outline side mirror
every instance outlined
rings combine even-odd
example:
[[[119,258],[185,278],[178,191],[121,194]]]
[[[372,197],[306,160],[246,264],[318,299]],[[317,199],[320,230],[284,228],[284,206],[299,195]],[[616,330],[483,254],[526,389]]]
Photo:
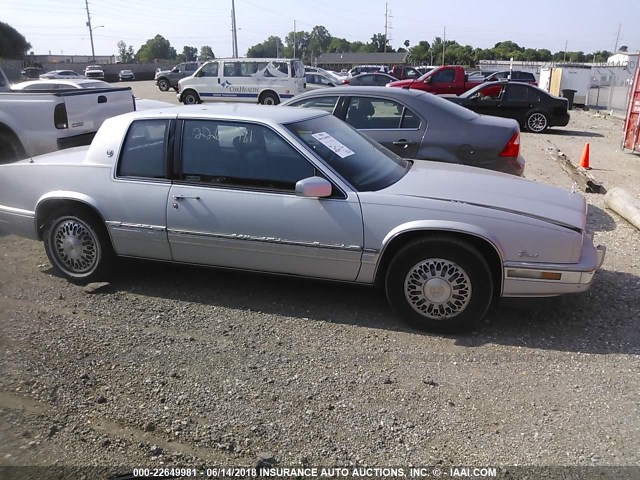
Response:
[[[316,198],[329,197],[332,193],[332,185],[327,179],[315,176],[314,177],[310,177],[297,181],[295,188],[296,196]]]

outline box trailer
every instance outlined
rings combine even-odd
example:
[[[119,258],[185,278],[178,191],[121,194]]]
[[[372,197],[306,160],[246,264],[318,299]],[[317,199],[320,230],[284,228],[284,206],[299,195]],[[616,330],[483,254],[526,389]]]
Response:
[[[627,111],[625,119],[625,126],[624,133],[623,148],[640,154],[640,61],[634,72],[632,87],[629,92]]]

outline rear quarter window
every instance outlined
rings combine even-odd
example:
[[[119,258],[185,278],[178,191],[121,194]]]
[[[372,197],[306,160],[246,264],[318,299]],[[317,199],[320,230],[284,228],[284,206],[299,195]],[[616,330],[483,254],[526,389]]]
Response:
[[[167,179],[166,149],[170,120],[139,120],[132,123],[127,133],[120,155],[117,171],[117,177],[131,177],[157,179]]]

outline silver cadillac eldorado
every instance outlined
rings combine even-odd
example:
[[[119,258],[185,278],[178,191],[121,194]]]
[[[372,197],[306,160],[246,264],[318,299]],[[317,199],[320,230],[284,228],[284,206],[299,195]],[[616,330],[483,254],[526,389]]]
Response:
[[[382,286],[393,309],[418,328],[446,331],[465,329],[484,316],[492,301],[501,297],[543,297],[588,290],[606,251],[595,244],[586,229],[586,202],[580,195],[509,175],[471,167],[400,158],[326,112],[309,109],[229,104],[225,105],[177,107],[126,114],[106,120],[90,146],[70,149],[0,166],[0,230],[42,241],[52,265],[70,281],[82,283],[105,279],[117,256],[239,269]]]

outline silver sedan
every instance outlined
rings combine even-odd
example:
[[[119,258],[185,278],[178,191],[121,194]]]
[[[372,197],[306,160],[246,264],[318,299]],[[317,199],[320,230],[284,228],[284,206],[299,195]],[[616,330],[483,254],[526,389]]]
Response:
[[[248,270],[382,286],[392,307],[419,328],[442,330],[466,329],[483,317],[494,298],[550,296],[587,290],[604,258],[604,247],[595,247],[586,227],[586,202],[580,195],[504,174],[464,166],[430,162],[416,162],[400,158],[331,115],[319,110],[230,104],[200,107],[179,107],[126,114],[106,120],[89,147],[79,147],[0,166],[0,229],[42,241],[52,265],[69,280],[81,283],[105,279],[116,256]]]
[[[402,157],[462,164],[490,169],[521,176],[524,170],[525,159],[520,155],[520,128],[516,120],[481,115],[432,94],[411,89],[387,88],[372,86],[340,87],[306,92],[293,98],[281,105],[323,109],[345,121]]]

